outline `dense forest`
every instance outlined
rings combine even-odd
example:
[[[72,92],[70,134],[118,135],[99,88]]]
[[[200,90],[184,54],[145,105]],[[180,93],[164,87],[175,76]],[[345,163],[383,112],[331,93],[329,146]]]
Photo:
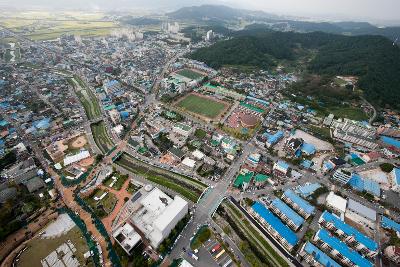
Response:
[[[227,65],[234,65],[253,66],[267,69],[275,66],[283,60],[292,62],[294,66],[299,58],[308,53],[310,60],[306,66],[309,73],[329,76],[344,75],[354,75],[359,77],[358,87],[363,90],[366,98],[374,104],[382,106],[388,105],[393,108],[400,109],[400,102],[398,98],[400,91],[400,48],[392,43],[389,39],[381,36],[356,36],[352,37],[319,32],[307,33],[279,32],[256,28],[237,32],[234,37],[228,40],[218,42],[210,47],[202,48],[194,52],[190,56],[195,59],[205,62],[211,66],[217,68]]]

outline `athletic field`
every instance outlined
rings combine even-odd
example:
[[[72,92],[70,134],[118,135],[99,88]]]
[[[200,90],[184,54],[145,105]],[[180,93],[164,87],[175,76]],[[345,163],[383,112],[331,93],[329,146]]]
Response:
[[[201,73],[194,71],[190,69],[183,69],[176,72],[177,74],[190,79],[195,80],[200,79],[204,77]]]
[[[213,119],[220,115],[228,106],[228,103],[223,102],[218,100],[215,100],[209,97],[196,94],[190,94],[177,102],[176,106],[185,110],[189,112],[195,113],[202,116]]]

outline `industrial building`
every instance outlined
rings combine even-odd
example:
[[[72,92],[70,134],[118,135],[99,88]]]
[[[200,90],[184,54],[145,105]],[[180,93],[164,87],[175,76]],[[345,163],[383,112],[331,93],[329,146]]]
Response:
[[[260,222],[271,235],[281,244],[289,251],[293,249],[293,248],[299,241],[295,233],[291,230],[278,219],[269,209],[259,202],[257,202],[252,206],[252,210],[251,212],[254,217],[260,221]]]
[[[340,220],[339,218],[332,214],[327,211],[324,211],[319,220],[319,224],[329,230],[333,232],[338,236],[346,243],[350,245],[355,249],[361,253],[369,257],[375,257],[378,253],[378,245],[375,241],[368,237],[363,234],[356,229]]]
[[[374,264],[362,256],[358,253],[351,249],[343,242],[342,242],[337,238],[331,235],[328,231],[324,229],[320,229],[315,235],[313,239],[316,245],[318,245],[323,251],[327,252],[335,259],[343,265],[350,266],[369,267],[373,267]]]
[[[374,210],[352,199],[349,199],[345,216],[351,220],[359,224],[361,224],[371,228],[375,228],[375,225],[377,217],[377,212]]]
[[[281,200],[277,198],[275,199],[274,199],[270,205],[270,210],[274,212],[277,216],[291,228],[295,231],[297,231],[301,226],[304,222],[304,219],[293,210]]]
[[[314,245],[308,241],[303,246],[299,253],[304,260],[312,266],[321,267],[341,267],[341,265],[336,262],[323,252]]]
[[[315,208],[306,201],[292,191],[292,190],[289,189],[285,191],[284,192],[282,196],[282,200],[286,202],[289,205],[302,216],[306,219],[311,216],[314,212]]]

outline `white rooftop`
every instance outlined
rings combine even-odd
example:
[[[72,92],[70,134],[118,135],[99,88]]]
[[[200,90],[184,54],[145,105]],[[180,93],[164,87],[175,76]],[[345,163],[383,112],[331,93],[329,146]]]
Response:
[[[348,209],[368,219],[372,221],[376,221],[376,211],[370,208],[365,206],[358,202],[352,199],[349,199],[348,204]]]
[[[89,151],[85,150],[82,150],[77,154],[70,156],[66,156],[64,159],[64,166],[67,166],[73,163],[78,162],[86,158],[90,157],[90,155]]]
[[[172,202],[163,212],[154,222],[154,226],[156,227],[161,231],[163,231],[168,225],[177,215],[183,208],[188,205],[188,202],[178,196],[176,196]]]
[[[196,150],[192,152],[192,154],[195,158],[199,160],[203,159],[204,155],[205,157],[204,152],[203,154],[200,150],[196,149]]]
[[[140,235],[136,232],[132,225],[131,226],[128,222],[126,224],[118,228],[113,234],[114,239],[118,242],[125,251],[129,254],[131,249],[137,245],[140,241],[141,239]]]
[[[331,191],[328,195],[326,199],[326,203],[337,210],[342,213],[345,213],[347,205],[347,200],[333,193],[335,192]]]
[[[146,210],[150,211],[154,213],[160,214],[166,207],[168,205],[172,202],[172,199],[158,188],[154,188],[151,192],[141,200],[141,204],[146,208]]]
[[[182,164],[190,168],[194,168],[194,167],[196,163],[196,161],[191,159],[187,157],[182,161]]]

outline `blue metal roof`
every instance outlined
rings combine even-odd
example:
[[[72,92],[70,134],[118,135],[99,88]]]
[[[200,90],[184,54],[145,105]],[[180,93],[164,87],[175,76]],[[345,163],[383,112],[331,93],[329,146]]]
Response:
[[[298,191],[299,194],[306,198],[314,193],[317,189],[321,187],[322,186],[318,183],[312,183],[314,184],[310,184],[304,185],[298,188],[296,191]]]
[[[291,245],[294,246],[298,243],[298,239],[295,233],[285,225],[267,208],[262,204],[259,202],[255,202],[255,204],[253,204],[252,209],[258,214],[273,228]]]
[[[352,236],[356,239],[355,240],[362,244],[370,250],[373,251],[377,251],[378,249],[378,245],[375,241],[368,237],[363,234],[356,229],[340,220],[340,219],[329,212],[328,211],[324,211],[324,213],[320,216],[322,217],[328,222],[330,222],[335,225],[336,228],[341,230],[342,231],[348,236]]]
[[[316,151],[316,149],[314,145],[306,143],[303,143],[302,147],[301,148],[302,152],[307,153],[305,154],[311,155],[315,153]]]
[[[271,144],[275,144],[276,143],[283,137],[284,133],[282,131],[278,131],[274,134],[265,133],[262,135],[267,138],[267,142]]]
[[[311,214],[314,212],[315,208],[306,201],[292,191],[292,190],[289,189],[284,192],[284,195],[303,209],[306,213]]]
[[[277,165],[283,169],[286,169],[286,171],[289,167],[288,163],[284,162],[286,161],[279,160],[277,163]]]
[[[349,181],[349,185],[353,187],[355,189],[359,191],[366,191],[378,197],[380,196],[380,187],[379,183],[369,179],[365,179],[363,178],[359,175],[355,173],[353,173],[350,180]]]
[[[394,171],[394,175],[395,177],[394,176],[397,185],[400,185],[400,170],[399,168],[395,168]]]
[[[330,247],[335,249],[336,250],[343,256],[348,259],[355,264],[360,267],[372,267],[373,265],[370,261],[365,258],[358,253],[348,247],[345,243],[340,241],[339,239],[335,237],[330,235],[328,231],[324,229],[320,229],[317,233],[317,235],[323,242],[327,243]]]
[[[271,205],[275,207],[288,217],[295,225],[299,227],[300,226],[304,223],[304,219],[293,210],[287,205],[282,201],[279,199],[277,198],[272,201]]]
[[[315,260],[324,266],[329,267],[341,267],[341,265],[337,263],[327,255],[311,243],[308,240],[304,248],[304,251],[313,256]]]
[[[386,136],[382,136],[381,139],[381,141],[388,145],[393,146],[400,149],[400,141],[393,138],[388,137]]]
[[[381,219],[381,226],[384,228],[391,229],[395,231],[400,232],[400,224],[390,219],[385,216],[382,216]]]

